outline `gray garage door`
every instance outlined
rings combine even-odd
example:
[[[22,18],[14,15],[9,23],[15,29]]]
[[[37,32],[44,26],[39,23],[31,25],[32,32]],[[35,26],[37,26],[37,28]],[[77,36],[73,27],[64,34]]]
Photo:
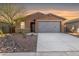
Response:
[[[56,33],[60,32],[60,21],[51,21],[53,22],[47,21],[39,21],[38,24],[38,32],[43,33]]]

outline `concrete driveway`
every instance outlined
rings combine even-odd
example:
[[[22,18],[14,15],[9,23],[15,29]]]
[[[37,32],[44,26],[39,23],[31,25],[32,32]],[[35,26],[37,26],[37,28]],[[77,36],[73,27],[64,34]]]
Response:
[[[42,52],[47,51],[79,51],[79,38],[72,36],[68,34],[60,33],[38,33],[38,37],[37,48],[37,52],[39,52],[44,51]]]

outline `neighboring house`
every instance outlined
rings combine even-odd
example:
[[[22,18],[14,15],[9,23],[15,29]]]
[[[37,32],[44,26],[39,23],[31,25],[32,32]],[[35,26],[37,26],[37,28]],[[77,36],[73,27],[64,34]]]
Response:
[[[79,18],[75,19],[73,19],[65,22],[67,32],[79,32]]]
[[[36,12],[38,13],[34,13],[27,16],[23,18],[22,17],[23,21],[17,23],[16,29],[17,32],[18,30],[17,29],[21,29],[19,28],[24,29],[25,29],[29,32],[33,32],[46,33],[55,33],[64,32],[64,27],[62,23],[65,19],[65,18],[55,15],[51,13],[47,14],[44,14],[40,12]]]

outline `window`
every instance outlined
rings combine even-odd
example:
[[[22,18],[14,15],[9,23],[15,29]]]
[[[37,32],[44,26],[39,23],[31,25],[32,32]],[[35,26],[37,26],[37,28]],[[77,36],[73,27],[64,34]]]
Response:
[[[77,32],[79,32],[79,28],[77,28]]]
[[[21,23],[20,26],[21,24],[21,29],[25,29],[25,22],[21,22]]]
[[[74,30],[75,28],[74,24],[71,29]]]
[[[74,32],[75,31],[75,27],[76,26],[72,25],[71,30],[71,32]]]

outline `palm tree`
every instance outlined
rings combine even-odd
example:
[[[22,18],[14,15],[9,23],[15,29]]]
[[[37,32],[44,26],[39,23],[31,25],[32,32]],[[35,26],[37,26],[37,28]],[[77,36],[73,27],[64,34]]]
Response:
[[[26,10],[25,9],[24,7],[17,6],[14,4],[2,4],[0,7],[0,17],[1,17],[0,21],[3,21],[8,23],[12,26],[10,28],[12,29],[10,29],[12,34],[13,31],[15,31],[16,20],[14,20],[20,17],[23,17],[22,13]]]

